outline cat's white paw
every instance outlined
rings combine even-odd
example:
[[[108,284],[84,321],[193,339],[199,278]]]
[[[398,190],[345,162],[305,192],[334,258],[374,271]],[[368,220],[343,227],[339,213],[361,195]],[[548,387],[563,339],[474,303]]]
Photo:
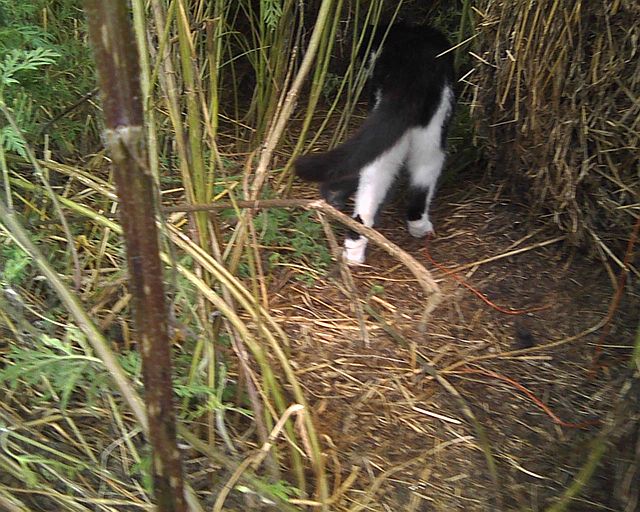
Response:
[[[420,219],[415,221],[408,221],[408,228],[409,232],[413,237],[417,238],[421,238],[429,234],[434,233],[434,229],[432,224],[428,217],[424,216]]]
[[[367,238],[361,237],[355,240],[347,238],[344,243],[345,247],[344,255],[345,259],[348,264],[355,264],[359,265],[364,263],[365,259],[365,254],[367,243]]]

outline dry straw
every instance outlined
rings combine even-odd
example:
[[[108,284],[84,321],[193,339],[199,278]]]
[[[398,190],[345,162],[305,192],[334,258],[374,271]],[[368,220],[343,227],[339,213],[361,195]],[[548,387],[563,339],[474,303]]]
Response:
[[[552,220],[575,243],[586,243],[602,255],[619,253],[640,213],[640,169],[638,160],[640,135],[640,60],[638,54],[640,3],[622,0],[595,2],[549,0],[532,2],[528,0],[506,1],[483,0],[476,10],[479,47],[472,54],[477,60],[475,79],[479,109],[475,112],[481,132],[487,139],[490,159],[497,173],[506,177],[531,205],[533,214]]]

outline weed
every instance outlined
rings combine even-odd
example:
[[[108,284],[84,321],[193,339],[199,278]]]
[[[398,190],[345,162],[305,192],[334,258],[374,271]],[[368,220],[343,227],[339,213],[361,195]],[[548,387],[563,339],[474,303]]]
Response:
[[[68,0],[57,2],[39,0],[28,2],[11,2],[7,0],[0,0],[0,98],[10,107],[29,143],[34,145],[45,132],[50,135],[50,147],[77,151],[77,142],[85,135],[90,135],[92,140],[97,141],[96,133],[88,133],[87,115],[93,117],[93,105],[80,106],[55,122],[55,129],[47,123],[94,88],[94,72],[89,50],[83,38],[84,17],[77,0]],[[9,129],[5,126],[0,132],[0,138],[6,150],[24,154],[22,143],[17,144]],[[40,26],[43,16],[47,21],[46,26]],[[43,107],[32,109],[31,104]]]
[[[331,101],[335,96],[339,90],[340,86],[344,79],[344,77],[331,72],[327,72],[325,80],[323,84],[322,93],[324,98],[326,102],[330,104]]]
[[[260,3],[260,12],[263,24],[272,32],[277,28],[279,21],[283,13],[281,2],[281,0],[262,0]]]
[[[68,335],[64,341],[43,333],[39,336],[38,344],[31,347],[13,343],[4,357],[6,363],[0,370],[0,382],[7,384],[13,390],[26,386],[37,387],[40,391],[37,395],[36,401],[44,403],[59,402],[61,409],[66,409],[73,392],[81,390],[84,394],[83,401],[90,404],[95,403],[97,396],[105,389],[107,376],[100,360],[91,355],[76,342],[83,336],[76,327],[69,327],[67,331]]]
[[[4,284],[11,286],[18,285],[22,283],[28,278],[29,274],[28,268],[31,262],[31,258],[22,250],[14,244],[2,244],[0,247],[0,261],[2,261],[0,268],[0,274]]]
[[[147,493],[153,493],[153,484],[152,469],[153,461],[152,456],[148,447],[147,446],[142,455],[141,453],[140,461],[131,465],[131,475],[138,479]]]
[[[331,260],[331,255],[324,241],[324,235],[322,226],[312,218],[313,212],[304,212],[298,215],[284,209],[270,209],[259,213],[256,217],[255,222],[256,229],[261,243],[266,246],[272,251],[268,257],[268,263],[271,268],[288,263],[301,263],[315,270],[323,270],[327,268]],[[295,275],[297,279],[306,281],[313,280],[313,276],[307,272]]]
[[[385,287],[383,285],[375,284],[371,286],[369,295],[374,296],[379,296],[384,295],[385,291]]]
[[[284,481],[280,480],[266,485],[272,495],[277,497],[287,502],[291,497],[300,497],[304,494],[297,488]],[[244,485],[238,485],[234,488],[239,492],[246,494],[257,494],[253,491]]]

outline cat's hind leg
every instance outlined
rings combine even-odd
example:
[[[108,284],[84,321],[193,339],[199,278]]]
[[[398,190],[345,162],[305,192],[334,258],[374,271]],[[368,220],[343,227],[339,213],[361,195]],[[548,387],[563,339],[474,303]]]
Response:
[[[359,222],[368,227],[373,227],[377,215],[390,187],[398,174],[407,154],[409,146],[408,132],[400,138],[396,144],[362,169],[356,193],[353,217]],[[355,232],[350,232],[345,241],[345,255],[347,262],[360,264],[364,262],[367,239]]]
[[[412,128],[409,133],[409,146],[407,162],[407,168],[409,173],[410,191],[407,214],[408,228],[411,235],[418,238],[433,232],[433,226],[429,217],[429,208],[435,192],[437,181],[444,166],[446,157],[445,144],[447,128],[453,107],[454,96],[450,86],[444,85],[438,107],[426,126]]]
[[[407,212],[407,224],[409,232],[413,237],[420,238],[435,231],[429,216],[429,208],[435,192],[438,177],[444,163],[444,156],[442,159],[431,163],[430,165],[423,165],[414,169],[410,176],[410,182]]]

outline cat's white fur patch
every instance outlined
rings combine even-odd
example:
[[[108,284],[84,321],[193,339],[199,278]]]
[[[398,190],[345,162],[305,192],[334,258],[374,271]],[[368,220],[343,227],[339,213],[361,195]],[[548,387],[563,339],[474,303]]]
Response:
[[[355,199],[354,217],[359,217],[364,226],[370,227],[374,226],[375,216],[389,189],[397,175],[406,156],[409,145],[408,131],[397,143],[364,168],[361,172]],[[364,236],[354,240],[346,238],[345,243],[345,257],[348,263],[357,264],[364,264],[367,240]]]
[[[375,215],[397,175],[405,159],[409,146],[409,137],[407,132],[393,146],[364,168],[361,172],[355,199],[354,217],[358,215],[365,226],[372,227],[375,219]]]
[[[450,116],[454,97],[451,87],[447,85],[443,89],[438,108],[427,126],[421,127],[415,127],[410,130],[410,143],[407,163],[412,185],[425,188],[434,186],[439,176],[445,161],[446,154],[442,145],[442,138],[445,121]]]
[[[428,213],[424,213],[421,219],[413,221],[408,221],[408,230],[411,235],[416,238],[421,238],[425,236],[430,233],[434,232],[433,226],[431,222],[428,217]]]
[[[345,247],[344,256],[348,264],[363,264],[365,260],[365,254],[367,243],[367,239],[364,237],[360,237],[357,239],[351,239],[347,238],[344,243]]]
[[[454,95],[450,86],[446,85],[443,90],[439,105],[434,115],[427,126],[410,129],[410,145],[407,160],[407,166],[412,186],[427,189],[424,213],[420,219],[408,222],[408,230],[412,236],[420,238],[434,231],[433,226],[429,218],[429,208],[435,192],[437,182],[445,162],[446,156],[442,143],[444,124],[450,116],[453,107]]]
[[[376,89],[374,93],[374,98],[375,102],[373,107],[374,111],[379,105],[382,99],[382,93],[381,89]]]

